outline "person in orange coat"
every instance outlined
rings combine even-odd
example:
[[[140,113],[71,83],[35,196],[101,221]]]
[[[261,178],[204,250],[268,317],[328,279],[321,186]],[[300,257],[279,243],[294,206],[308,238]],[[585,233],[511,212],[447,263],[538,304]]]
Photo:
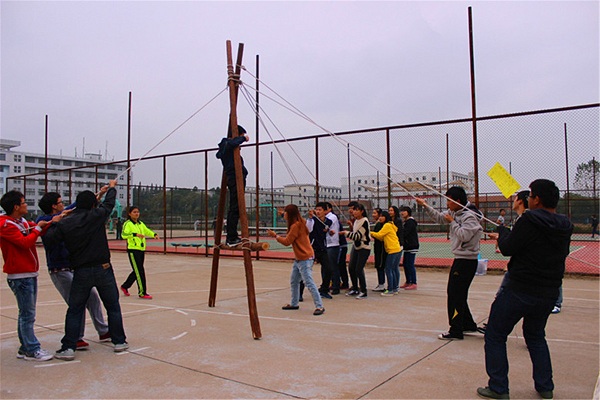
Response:
[[[295,257],[290,278],[291,290],[291,302],[281,308],[284,310],[295,310],[299,309],[299,304],[300,282],[303,281],[306,287],[311,293],[316,308],[312,315],[320,315],[324,313],[324,309],[321,297],[312,276],[312,268],[314,261],[314,255],[313,250],[310,244],[308,229],[304,220],[300,214],[297,206],[293,204],[288,204],[284,210],[284,218],[287,222],[287,232],[286,236],[279,236],[272,230],[267,231],[268,235],[274,238],[280,243],[285,246],[292,246]]]

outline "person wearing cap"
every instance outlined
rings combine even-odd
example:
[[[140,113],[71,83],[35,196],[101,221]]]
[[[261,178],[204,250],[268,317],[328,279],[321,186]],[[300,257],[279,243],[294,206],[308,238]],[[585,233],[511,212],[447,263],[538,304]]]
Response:
[[[231,130],[230,128],[227,137],[222,139],[218,146],[219,148],[215,156],[221,160],[227,179],[227,185],[229,193],[229,208],[227,216],[227,230],[226,245],[231,246],[238,245],[242,241],[238,234],[237,229],[239,218],[239,210],[237,186],[234,158],[234,149],[250,139],[245,130],[242,126],[238,125],[238,136],[233,139]],[[248,172],[244,165],[243,158],[240,157],[242,166],[243,185],[244,189],[246,185],[246,179]]]

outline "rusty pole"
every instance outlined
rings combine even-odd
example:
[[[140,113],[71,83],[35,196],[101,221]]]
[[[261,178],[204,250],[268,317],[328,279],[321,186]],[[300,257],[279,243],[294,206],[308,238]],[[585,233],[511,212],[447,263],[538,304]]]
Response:
[[[475,205],[479,208],[479,184],[478,161],[477,127],[476,101],[475,78],[474,51],[473,35],[472,12],[472,8],[468,6],[469,38],[470,66],[471,88],[472,125],[473,148],[474,176],[474,187]]]

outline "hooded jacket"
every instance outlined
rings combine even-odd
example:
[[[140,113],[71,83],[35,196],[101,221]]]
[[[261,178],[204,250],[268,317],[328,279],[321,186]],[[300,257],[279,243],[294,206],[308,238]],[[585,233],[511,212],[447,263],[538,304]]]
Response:
[[[408,217],[404,222],[403,227],[404,243],[404,251],[406,252],[417,253],[419,248],[419,243],[417,229],[417,221],[412,217]]]
[[[533,209],[526,212],[518,219],[511,231],[505,227],[499,227],[499,234],[498,245],[503,255],[512,257],[508,263],[509,281],[507,285],[515,290],[539,296],[556,298],[558,294],[558,288],[561,286],[565,268],[565,260],[570,250],[570,243],[573,226],[566,216],[550,212],[543,209]]]
[[[468,202],[466,207],[454,212],[449,210],[443,213],[436,210],[430,206],[426,204],[425,209],[429,216],[435,221],[439,223],[447,223],[443,215],[450,214],[454,219],[450,224],[450,234],[451,250],[455,258],[466,259],[478,259],[480,248],[480,241],[483,230],[480,221],[482,214],[472,203]]]
[[[35,223],[26,221],[23,217],[18,220],[6,215],[0,216],[0,246],[4,262],[3,271],[8,274],[8,279],[14,279],[37,276],[39,268],[39,262],[36,247],[36,242],[42,231]]]
[[[223,166],[228,179],[236,180],[235,170],[235,166],[233,154],[234,148],[238,147],[247,140],[243,136],[239,136],[235,138],[223,138],[218,145],[219,149],[216,154],[216,157],[221,160]],[[248,174],[248,172],[244,165],[243,157],[241,158],[242,170],[243,179],[245,180]]]
[[[47,266],[50,271],[61,268],[70,268],[71,264],[69,260],[69,254],[63,242],[51,244],[47,243],[46,237],[43,233],[42,237],[42,241],[45,249]],[[54,214],[47,214],[40,216],[36,219],[36,223],[43,221],[50,221],[52,218],[60,213]],[[76,203],[72,203],[64,209],[69,210],[76,207]]]
[[[391,221],[385,223],[381,229],[377,232],[371,231],[370,234],[374,239],[380,240],[384,242],[384,247],[387,254],[392,254],[399,253],[403,248],[400,246],[397,234],[398,227]]]
[[[107,240],[105,223],[115,205],[116,197],[116,188],[109,188],[102,203],[90,210],[76,208],[71,214],[57,223],[51,225],[46,234],[45,239],[49,246],[63,241],[69,253],[69,259],[73,269],[102,265],[110,262],[110,253]]]

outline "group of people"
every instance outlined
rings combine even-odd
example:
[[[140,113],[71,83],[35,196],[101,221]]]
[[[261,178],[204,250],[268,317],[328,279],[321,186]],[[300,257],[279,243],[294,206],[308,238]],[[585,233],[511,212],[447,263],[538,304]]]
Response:
[[[19,359],[45,361],[52,359],[74,360],[76,350],[85,350],[90,344],[84,340],[85,322],[85,308],[89,311],[100,341],[112,341],[115,353],[128,350],[119,301],[119,294],[111,262],[105,226],[116,200],[116,180],[112,180],[96,194],[90,191],[84,191],[78,194],[75,203],[65,207],[60,194],[55,192],[46,193],[39,201],[39,207],[45,213],[34,223],[24,218],[28,211],[24,195],[18,191],[9,191],[1,197],[0,204],[7,214],[0,217],[0,244],[4,261],[3,269],[7,276],[7,280],[16,298],[19,311],[18,320],[18,334],[20,345],[16,355]],[[34,333],[39,265],[35,244],[40,235],[45,249],[48,271],[52,282],[68,306],[65,319],[65,334],[61,341],[62,347],[53,355],[42,348]],[[128,253],[133,272],[119,288],[128,296],[128,288],[137,281],[139,297],[145,299],[153,298],[147,293],[144,267],[145,237],[159,237],[139,220],[139,209],[133,206],[128,209],[129,217],[123,227],[122,235],[128,242]],[[104,320],[102,304],[107,311],[108,323]]]
[[[288,226],[286,236],[280,236],[272,230],[267,231],[268,235],[274,238],[280,243],[293,248],[295,259],[290,280],[291,286],[291,302],[283,306],[283,310],[297,310],[302,299],[304,286],[310,290],[316,308],[314,314],[321,315],[324,311],[322,298],[331,299],[345,289],[347,296],[352,296],[359,300],[368,298],[368,291],[364,269],[373,247],[375,251],[376,266],[378,273],[378,284],[372,290],[384,296],[392,296],[398,293],[399,289],[415,290],[417,287],[414,263],[419,246],[416,221],[411,216],[412,210],[408,207],[398,208],[394,206],[387,211],[375,209],[372,215],[376,227],[372,229],[364,205],[352,200],[347,206],[350,216],[348,229],[343,227],[329,202],[319,202],[309,212],[306,220],[301,216],[297,206],[293,204],[286,206],[283,214]],[[321,284],[318,288],[312,277],[312,266],[316,260],[321,264]],[[406,281],[401,287],[399,268],[403,246],[407,247],[404,258]],[[349,261],[346,267],[348,242],[352,242]]]
[[[487,325],[479,328],[473,317],[468,304],[468,290],[476,273],[483,230],[480,222],[484,215],[468,200],[463,187],[450,187],[445,195],[448,201],[448,211],[442,212],[434,209],[422,198],[414,198],[433,221],[449,224],[451,248],[454,258],[449,274],[447,288],[447,309],[449,330],[437,336],[442,340],[462,340],[465,333],[478,332],[484,333],[486,371],[489,377],[488,385],[477,389],[477,394],[482,398],[509,399],[507,338],[519,321],[523,319],[523,335],[532,360],[534,387],[543,399],[552,399],[554,388],[549,350],[545,337],[545,326],[559,296],[573,228],[568,218],[555,212],[561,194],[553,181],[539,178],[531,183],[528,190],[520,192],[514,198],[513,209],[519,214],[511,229],[499,223],[497,232],[489,235],[497,240],[499,252],[510,257],[508,268],[491,307]],[[411,209],[407,207],[385,211],[376,208],[372,213],[376,223],[371,231],[364,206],[357,202],[350,202],[347,206],[352,217],[349,229],[342,228],[329,203],[323,202],[310,211],[307,220],[303,219],[296,205],[292,204],[285,207],[284,215],[288,228],[284,237],[269,229],[268,234],[282,244],[292,246],[295,257],[290,280],[291,288],[291,302],[281,307],[285,310],[298,310],[302,295],[302,282],[310,290],[316,308],[312,314],[321,315],[325,311],[322,298],[338,293],[342,286],[340,263],[339,239],[343,237],[352,241],[348,267],[351,283],[346,294],[361,299],[368,297],[364,268],[371,251],[371,238],[374,244],[378,283],[375,290],[386,296],[398,294],[400,257],[403,251],[406,277],[404,289],[416,289],[415,255],[419,248],[416,222],[411,216]],[[312,277],[312,268],[315,258],[321,262],[322,285],[318,289]],[[396,218],[401,213],[403,221]]]
[[[519,215],[511,229],[505,226],[503,215],[498,221],[498,232],[489,236],[497,240],[497,250],[510,258],[507,272],[492,304],[486,327],[478,327],[467,304],[468,292],[477,268],[483,230],[480,222],[484,215],[468,200],[463,187],[452,187],[447,190],[448,210],[440,213],[421,198],[414,198],[433,221],[449,224],[450,245],[454,258],[449,273],[447,288],[447,310],[449,329],[437,337],[442,340],[462,340],[465,333],[483,331],[486,369],[489,384],[476,390],[482,398],[509,399],[507,338],[518,322],[523,318],[523,334],[532,362],[535,388],[543,399],[552,398],[554,388],[549,350],[545,338],[545,326],[559,296],[573,228],[568,218],[555,212],[561,194],[553,181],[539,178],[530,184],[529,190],[518,193],[512,205]],[[128,350],[119,301],[119,292],[110,260],[105,224],[115,204],[117,183],[114,179],[97,195],[90,191],[79,192],[75,204],[65,208],[58,194],[49,194],[40,201],[40,208],[47,214],[35,223],[26,221],[27,205],[22,193],[13,190],[1,197],[0,204],[7,214],[0,217],[0,242],[8,284],[15,295],[19,309],[18,326],[19,347],[16,357],[28,360],[46,361],[53,357],[42,348],[34,333],[39,262],[35,246],[38,237],[42,236],[52,281],[68,304],[62,346],[53,356],[66,361],[74,359],[76,350],[89,346],[83,339],[86,306],[90,312],[100,340],[112,340],[115,353]],[[415,259],[419,246],[416,221],[411,217],[411,207],[390,207],[387,212],[376,208],[372,214],[375,224],[372,230],[364,205],[354,201],[349,203],[350,225],[344,229],[329,202],[318,202],[305,220],[295,204],[286,205],[283,216],[287,224],[286,234],[282,237],[272,230],[266,231],[282,245],[292,246],[295,258],[290,278],[291,301],[281,309],[299,310],[304,286],[311,292],[315,308],[312,314],[321,316],[325,311],[322,298],[331,298],[346,289],[346,294],[360,300],[369,297],[364,269],[373,247],[378,283],[373,290],[384,296],[396,296],[400,289],[417,290]],[[147,292],[143,264],[146,237],[159,237],[139,220],[139,208],[128,209],[129,219],[124,223],[122,237],[128,240],[128,253],[133,271],[119,289],[129,297],[129,288],[136,280],[140,298],[152,299]],[[230,194],[226,245],[236,246],[242,241],[237,232],[239,213],[233,151],[249,138],[239,125],[236,139],[230,133],[219,145],[218,158],[222,160]],[[321,263],[321,284],[318,288],[312,276],[312,269],[315,259]],[[400,286],[399,266],[403,252],[406,281]],[[103,319],[100,300],[108,312],[108,324]],[[245,183],[247,172],[242,163],[241,176]],[[347,270],[348,239],[352,245]],[[104,202],[97,200],[104,195]]]

